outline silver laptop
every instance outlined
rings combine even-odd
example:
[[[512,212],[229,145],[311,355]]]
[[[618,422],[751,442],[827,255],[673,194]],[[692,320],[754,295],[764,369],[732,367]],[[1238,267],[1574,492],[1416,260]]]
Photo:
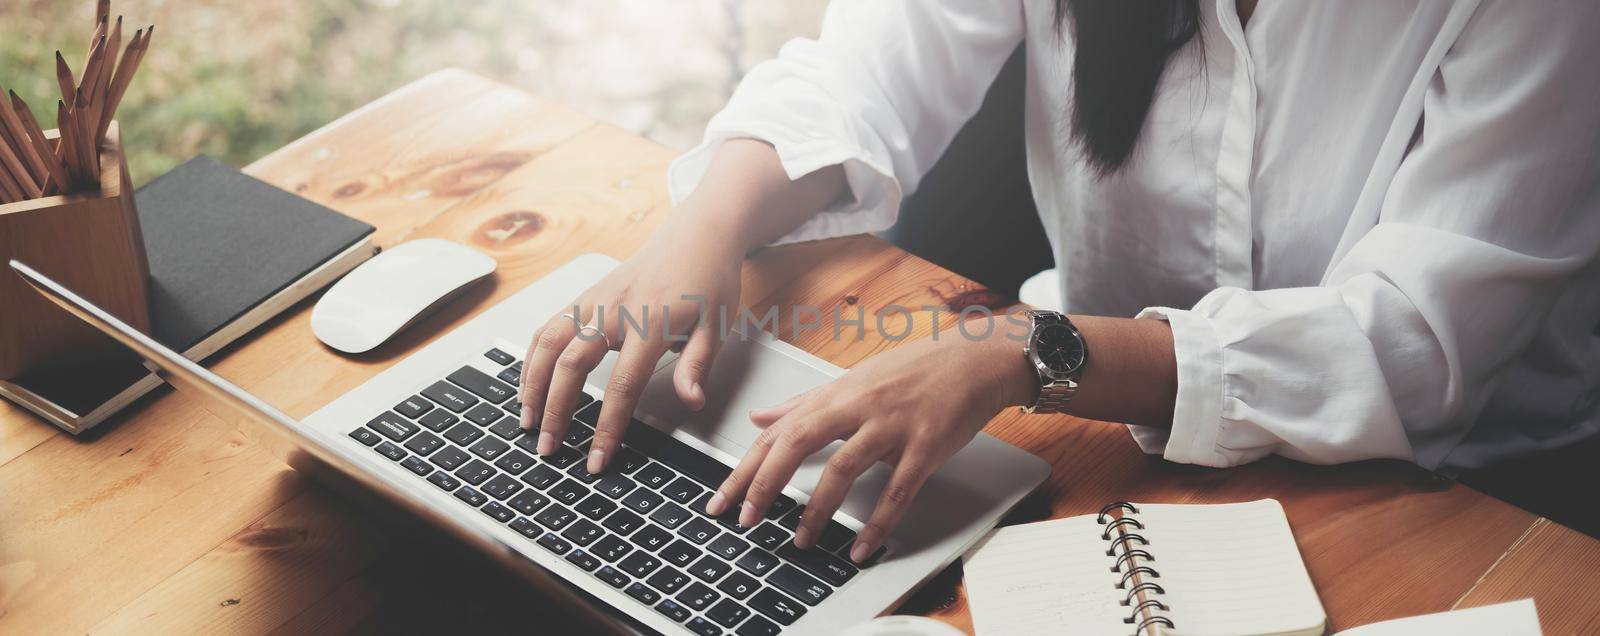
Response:
[[[816,548],[798,552],[790,541],[796,521],[834,446],[807,461],[764,522],[751,529],[703,513],[704,502],[758,433],[745,414],[836,378],[843,370],[761,332],[726,343],[706,384],[709,405],[693,414],[680,407],[670,387],[674,357],[663,358],[646,390],[622,452],[605,475],[589,475],[581,462],[614,357],[610,357],[588,378],[585,401],[595,402],[577,412],[563,451],[543,460],[533,450],[533,440],[516,429],[515,384],[531,330],[618,264],[608,256],[591,254],[578,257],[299,421],[138,332],[52,280],[14,260],[10,267],[53,302],[141,354],[163,379],[202,398],[220,416],[254,423],[289,465],[336,485],[375,493],[450,533],[551,593],[562,595],[617,633],[704,634],[831,634],[884,613],[970,547],[1049,473],[1046,462],[982,433],[930,478],[879,557],[860,568],[844,556],[890,474],[878,465],[859,480]]]

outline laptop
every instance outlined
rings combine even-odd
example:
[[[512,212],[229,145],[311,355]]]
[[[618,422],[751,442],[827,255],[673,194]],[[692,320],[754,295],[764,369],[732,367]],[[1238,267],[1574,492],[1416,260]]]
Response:
[[[808,460],[762,523],[751,529],[704,513],[704,503],[758,433],[745,414],[839,377],[843,370],[756,329],[752,336],[729,338],[705,383],[708,405],[696,413],[682,408],[670,387],[674,355],[663,358],[647,386],[617,461],[604,474],[590,475],[582,462],[615,353],[590,375],[563,449],[546,459],[534,452],[534,440],[517,428],[516,381],[532,329],[619,264],[607,255],[582,255],[388,368],[305,418],[295,419],[150,338],[15,259],[9,266],[49,300],[140,354],[158,375],[226,419],[249,421],[286,463],[338,488],[374,494],[447,532],[550,593],[564,595],[613,633],[676,634],[832,634],[885,613],[969,548],[1048,475],[1048,463],[982,433],[928,480],[881,554],[859,567],[845,556],[888,479],[888,467],[879,464],[860,478],[815,548],[798,551],[790,541],[798,518],[835,444]]]

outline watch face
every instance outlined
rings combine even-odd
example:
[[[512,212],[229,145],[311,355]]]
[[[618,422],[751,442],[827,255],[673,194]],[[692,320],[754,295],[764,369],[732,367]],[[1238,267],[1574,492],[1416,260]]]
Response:
[[[1034,346],[1038,359],[1053,373],[1069,373],[1081,366],[1084,360],[1084,349],[1082,341],[1064,324],[1051,324],[1043,327],[1035,334]]]

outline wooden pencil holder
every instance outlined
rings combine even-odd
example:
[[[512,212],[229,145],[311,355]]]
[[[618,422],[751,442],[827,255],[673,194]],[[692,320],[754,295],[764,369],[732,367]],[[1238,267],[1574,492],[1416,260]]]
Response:
[[[11,379],[31,371],[78,367],[117,351],[119,345],[57,307],[33,290],[7,265],[12,258],[33,267],[141,331],[150,332],[148,267],[130,179],[117,125],[113,122],[99,151],[100,185],[98,192],[80,192],[0,205],[0,379]],[[59,140],[58,131],[45,133],[54,142]]]

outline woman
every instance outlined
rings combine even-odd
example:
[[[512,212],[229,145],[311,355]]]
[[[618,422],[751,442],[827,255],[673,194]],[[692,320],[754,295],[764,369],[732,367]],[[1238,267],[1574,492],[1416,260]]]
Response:
[[[646,377],[672,342],[622,331],[618,320],[589,325],[597,307],[671,307],[672,332],[689,335],[672,382],[690,408],[705,404],[701,387],[720,343],[712,325],[695,323],[697,295],[713,306],[737,306],[743,255],[759,246],[881,230],[979,102],[998,68],[1020,42],[1027,52],[1026,149],[1034,196],[1057,260],[1067,317],[1042,316],[986,339],[947,338],[910,343],[865,361],[832,384],[750,417],[764,432],[707,507],[715,514],[738,507],[744,524],[759,518],[805,457],[841,438],[794,541],[808,547],[861,471],[880,460],[895,465],[892,478],[850,554],[859,561],[880,546],[925,478],[1007,405],[1043,407],[1127,425],[1142,449],[1174,461],[1228,467],[1274,453],[1315,464],[1398,457],[1447,474],[1503,457],[1571,443],[1600,430],[1600,265],[1600,115],[1599,4],[1588,2],[1330,2],[1015,0],[841,0],[828,9],[820,40],[796,40],[751,73],[708,129],[705,143],[675,162],[669,177],[677,208],[650,243],[574,303],[582,315],[550,318],[529,350],[523,381],[524,426],[541,427],[540,452],[556,449],[584,378],[610,347],[620,349],[588,464],[597,473],[614,452]],[[1030,366],[1018,340],[1059,319],[1077,328],[1044,345],[1090,353],[1076,370]]]

